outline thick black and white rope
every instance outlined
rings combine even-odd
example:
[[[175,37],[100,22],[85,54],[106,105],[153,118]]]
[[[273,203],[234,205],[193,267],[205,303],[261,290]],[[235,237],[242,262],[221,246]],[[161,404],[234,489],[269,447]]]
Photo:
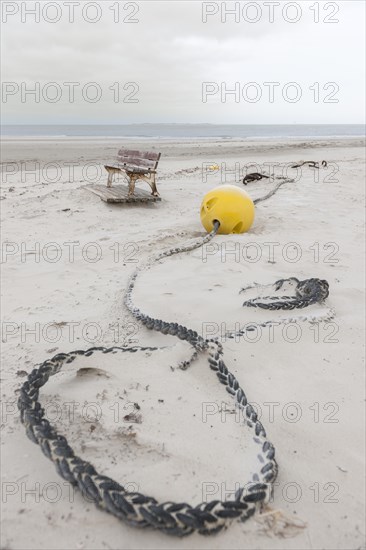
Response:
[[[123,486],[106,476],[99,474],[92,465],[76,455],[64,436],[58,433],[56,429],[47,419],[39,399],[39,389],[47,383],[50,376],[57,374],[63,366],[71,363],[79,356],[89,356],[95,353],[109,354],[122,353],[133,353],[140,349],[157,349],[155,348],[141,348],[97,347],[65,353],[60,353],[42,363],[39,368],[33,370],[21,387],[18,402],[22,422],[30,439],[39,445],[46,457],[53,461],[60,476],[77,487],[99,507],[132,525],[142,527],[150,526],[171,535],[184,536],[196,531],[205,535],[216,533],[226,526],[233,518],[247,519],[253,515],[258,507],[269,501],[277,473],[277,464],[275,460],[275,449],[268,439],[264,428],[235,376],[228,370],[223,360],[223,352],[221,344],[216,340],[203,339],[197,332],[179,324],[156,319],[147,315],[134,305],[132,298],[133,290],[139,273],[151,267],[157,262],[167,257],[197,248],[210,241],[216,235],[219,225],[217,221],[212,232],[196,242],[183,247],[173,248],[150,259],[145,266],[137,268],[130,279],[125,297],[125,304],[136,319],[147,328],[175,336],[190,343],[193,349],[192,357],[179,366],[185,370],[201,351],[207,353],[209,366],[234,400],[241,412],[246,425],[251,430],[254,444],[258,447],[258,470],[247,484],[239,489],[232,500],[203,502],[195,506],[185,503],[164,502],[160,503],[153,497],[126,490]]]
[[[329,285],[327,281],[316,278],[312,278],[301,281],[294,277],[286,279],[280,279],[274,283],[274,290],[277,291],[287,282],[293,283],[295,295],[290,296],[286,295],[282,296],[269,296],[257,297],[247,300],[243,304],[244,307],[254,307],[269,310],[285,310],[302,309],[316,303],[321,304],[329,295]],[[247,287],[240,290],[241,293],[252,287]]]
[[[97,472],[94,466],[76,455],[65,437],[57,432],[56,428],[50,424],[39,400],[39,390],[53,376],[80,356],[88,357],[96,353],[108,354],[125,353],[134,353],[140,350],[154,350],[158,348],[95,347],[85,350],[77,350],[67,353],[60,353],[45,361],[30,373],[19,391],[18,405],[22,422],[30,439],[40,446],[45,456],[54,462],[57,471],[61,477],[79,489],[99,507],[131,525],[141,527],[151,527],[176,536],[184,536],[196,532],[205,535],[216,533],[228,525],[232,519],[238,518],[243,521],[251,517],[255,511],[269,500],[278,471],[274,447],[268,439],[264,428],[235,376],[229,371],[224,362],[222,345],[217,339],[204,339],[195,331],[177,323],[156,319],[142,312],[133,302],[133,291],[139,274],[165,258],[199,248],[213,239],[219,228],[219,222],[215,222],[211,233],[188,245],[172,248],[149,259],[145,265],[136,268],[129,281],[125,295],[125,304],[134,317],[148,329],[175,336],[193,346],[191,357],[178,366],[185,370],[200,353],[206,353],[209,366],[234,400],[235,406],[239,408],[245,423],[252,434],[253,442],[257,446],[258,468],[246,485],[239,488],[232,500],[204,502],[194,506],[187,503],[159,502],[153,497],[129,491],[112,479]],[[287,180],[281,182],[267,195],[254,201],[259,202],[272,196]]]

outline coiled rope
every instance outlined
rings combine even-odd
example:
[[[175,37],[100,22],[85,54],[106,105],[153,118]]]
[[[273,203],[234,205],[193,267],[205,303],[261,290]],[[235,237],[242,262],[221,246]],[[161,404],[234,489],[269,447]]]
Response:
[[[327,281],[316,278],[306,279],[300,282],[295,276],[287,279],[280,279],[274,283],[274,290],[277,291],[287,282],[291,282],[294,287],[295,295],[291,296],[287,295],[279,297],[277,296],[270,296],[258,297],[248,300],[243,303],[243,307],[254,307],[269,310],[292,310],[296,308],[302,309],[316,303],[323,303],[325,299],[329,296],[329,285]],[[240,291],[241,293],[252,287],[245,287]]]

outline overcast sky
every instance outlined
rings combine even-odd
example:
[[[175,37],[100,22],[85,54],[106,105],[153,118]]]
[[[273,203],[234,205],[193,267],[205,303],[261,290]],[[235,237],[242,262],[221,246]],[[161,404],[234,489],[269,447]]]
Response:
[[[162,122],[266,124],[313,123],[364,123],[365,76],[364,68],[365,4],[362,0],[323,2],[303,0],[296,2],[238,2],[165,1],[119,2],[119,15],[116,1],[88,2],[60,2],[40,1],[40,21],[35,23],[35,16],[25,10],[37,9],[36,2],[2,2],[2,119],[4,124],[80,124]],[[39,89],[40,97],[25,93],[27,88]],[[225,11],[237,7],[237,15],[225,15]],[[237,92],[225,97],[225,87]],[[70,101],[72,86],[74,82],[74,102]],[[68,22],[73,8],[75,22]],[[102,95],[98,101],[92,102],[97,94]],[[210,92],[203,98],[202,89]],[[339,21],[326,24],[325,19]],[[60,100],[51,102],[58,94]],[[271,81],[273,96],[270,102]]]

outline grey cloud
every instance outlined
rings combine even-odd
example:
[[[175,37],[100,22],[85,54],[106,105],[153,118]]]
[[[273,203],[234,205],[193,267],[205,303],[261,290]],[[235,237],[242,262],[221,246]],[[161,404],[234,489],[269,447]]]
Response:
[[[94,24],[84,22],[78,14],[74,23],[68,23],[62,1],[58,2],[65,16],[57,23],[21,23],[19,17],[13,16],[3,26],[3,80],[29,83],[54,81],[62,85],[66,81],[98,82],[103,91],[102,100],[96,104],[85,102],[77,93],[77,104],[69,104],[64,93],[61,101],[51,104],[44,101],[34,105],[30,99],[23,105],[16,96],[3,105],[7,122],[101,122],[156,122],[160,121],[249,123],[332,122],[362,122],[364,87],[363,19],[365,8],[361,1],[337,1],[340,22],[335,24],[314,23],[308,2],[298,2],[302,7],[302,20],[291,25],[278,16],[272,24],[265,15],[259,23],[234,22],[233,17],[223,24],[218,16],[211,17],[205,25],[201,19],[202,3],[198,1],[158,2],[139,2],[138,23],[113,23],[113,12],[108,8],[116,2],[103,1],[99,3],[102,8],[102,19]],[[304,96],[300,102],[291,104],[279,99],[273,104],[263,100],[257,103],[229,101],[223,104],[218,96],[203,105],[201,97],[201,88],[204,81],[225,82],[229,88],[239,83],[277,81],[283,83],[295,81],[303,88]],[[339,104],[314,104],[309,86],[316,82],[324,83],[336,81],[341,89]],[[109,86],[116,82],[124,83],[134,81],[139,85],[139,104],[114,104]],[[121,15],[125,16],[130,11],[121,9]],[[257,2],[266,14],[263,2]],[[249,2],[240,2],[241,7]]]

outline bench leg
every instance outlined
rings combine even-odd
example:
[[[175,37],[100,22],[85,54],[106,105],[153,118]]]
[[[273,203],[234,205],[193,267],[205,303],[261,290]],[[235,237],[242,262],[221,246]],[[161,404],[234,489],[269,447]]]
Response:
[[[112,187],[112,186],[114,175],[119,173],[122,171],[118,168],[111,167],[109,166],[105,166],[105,170],[106,169],[108,173],[107,186],[108,188]]]
[[[155,196],[159,196],[159,194],[157,190],[155,179],[155,174],[152,174],[150,185],[150,186],[152,190],[152,195]]]
[[[108,174],[107,187],[111,187],[112,185],[113,178],[114,172],[110,171],[108,171]]]
[[[156,186],[155,181],[155,174],[151,174],[148,176],[142,174],[138,174],[131,172],[126,172],[126,176],[128,177],[128,196],[130,197],[134,195],[136,183],[137,180],[141,180],[147,182],[151,188],[153,196],[159,196]]]
[[[138,175],[132,173],[128,173],[129,182],[128,187],[128,197],[129,197],[133,196],[135,191],[135,187],[137,179],[139,179]]]
[[[155,181],[155,174],[150,173],[149,176],[145,176],[145,175],[140,176],[140,179],[147,182],[148,183],[150,187],[152,192],[151,193],[152,196],[159,196]]]

